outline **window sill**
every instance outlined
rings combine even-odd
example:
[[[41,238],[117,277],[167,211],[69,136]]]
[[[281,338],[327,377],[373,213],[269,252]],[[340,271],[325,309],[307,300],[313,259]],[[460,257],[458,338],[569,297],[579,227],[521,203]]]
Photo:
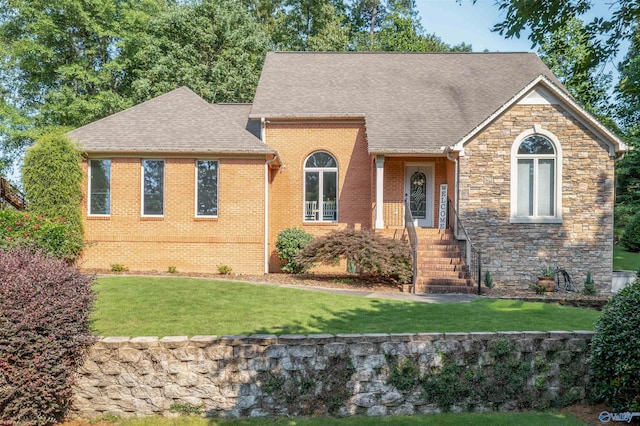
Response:
[[[218,216],[195,216],[194,219],[194,221],[218,221]]]
[[[139,219],[142,221],[162,221],[164,220],[164,216],[143,216]]]
[[[326,221],[304,221],[302,226],[337,226],[338,222],[336,221],[332,222]]]
[[[510,217],[510,224],[563,224],[563,218],[546,217]]]
[[[87,220],[110,220],[111,216],[109,215],[87,215]]]

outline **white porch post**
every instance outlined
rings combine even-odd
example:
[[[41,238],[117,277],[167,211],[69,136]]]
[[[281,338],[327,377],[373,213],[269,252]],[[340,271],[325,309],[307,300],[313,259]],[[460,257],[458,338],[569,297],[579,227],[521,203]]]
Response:
[[[383,206],[383,200],[384,188],[383,184],[384,178],[384,163],[385,157],[381,155],[376,156],[376,212],[375,229],[384,229]]]

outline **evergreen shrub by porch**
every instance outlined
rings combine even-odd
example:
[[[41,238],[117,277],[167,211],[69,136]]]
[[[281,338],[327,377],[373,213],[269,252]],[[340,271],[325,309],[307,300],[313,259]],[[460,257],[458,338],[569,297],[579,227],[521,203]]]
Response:
[[[323,263],[333,265],[338,264],[341,259],[345,259],[356,265],[362,273],[368,273],[382,277],[394,279],[401,283],[409,283],[412,278],[412,267],[411,252],[408,244],[402,241],[381,236],[371,231],[348,229],[334,232],[324,237],[315,239],[295,256],[298,263],[310,267],[316,263]]]
[[[279,233],[276,244],[276,251],[281,260],[285,261],[281,268],[281,270],[287,273],[297,274],[304,273],[314,265],[308,263],[304,264],[299,263],[295,257],[297,253],[313,240],[313,236],[310,234],[299,228],[287,228]]]
[[[0,425],[47,425],[61,420],[72,402],[74,375],[92,341],[89,325],[89,316],[94,298],[91,286],[93,278],[80,272],[77,268],[62,261],[24,248],[0,252]]]
[[[48,219],[41,216],[37,216],[30,212],[22,212],[14,210],[0,210],[0,249],[5,250],[22,247],[29,248],[36,251],[40,251],[71,263],[78,257],[84,245],[83,238],[78,226],[70,223],[64,219]]]
[[[626,225],[622,234],[621,241],[622,245],[630,252],[640,252],[640,214],[636,213]]]
[[[602,316],[596,320],[595,326],[596,334],[592,341],[592,366],[594,383],[598,399],[610,406],[614,412],[640,411],[640,278],[614,295],[604,308]]]

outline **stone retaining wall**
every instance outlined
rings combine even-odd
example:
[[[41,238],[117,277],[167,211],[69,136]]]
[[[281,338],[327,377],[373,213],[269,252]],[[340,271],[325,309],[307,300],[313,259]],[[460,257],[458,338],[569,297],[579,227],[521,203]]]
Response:
[[[585,399],[589,383],[587,360],[593,332],[563,332],[441,333],[340,335],[282,335],[167,337],[109,337],[96,342],[79,374],[73,411],[77,417],[93,418],[105,414],[125,416],[168,415],[172,411],[199,408],[206,415],[239,416],[338,414],[343,415],[389,415],[439,412],[444,409],[486,411],[560,406]]]

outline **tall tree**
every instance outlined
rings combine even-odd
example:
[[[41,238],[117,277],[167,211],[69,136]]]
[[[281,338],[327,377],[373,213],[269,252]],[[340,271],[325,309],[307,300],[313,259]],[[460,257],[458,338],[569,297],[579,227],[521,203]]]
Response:
[[[527,29],[531,30],[529,38],[534,45],[541,45],[545,37],[566,26],[568,21],[573,18],[582,16],[592,8],[593,0],[497,0],[496,4],[504,14],[504,20],[494,26],[494,31],[508,38],[515,37],[519,38],[523,30]],[[609,4],[610,16],[606,17],[598,16],[587,23],[585,30],[594,48],[593,60],[599,62],[606,60],[618,53],[621,41],[631,39],[640,18],[640,3],[636,0],[618,0]]]
[[[164,93],[184,84],[209,101],[224,102],[236,102],[251,101],[258,79],[267,46],[267,40],[263,32],[244,7],[235,0],[200,0],[185,4],[177,4],[152,18],[145,29],[137,34],[131,34],[123,41],[122,52],[129,94],[133,102],[139,102]]]
[[[584,28],[582,21],[576,17],[567,21],[565,26],[559,28],[552,33],[545,36],[538,51],[540,57],[579,102],[591,112],[603,118],[607,114],[611,112],[611,106],[609,102],[609,93],[611,86],[612,74],[602,72],[602,67],[594,64],[594,50],[590,39]]]
[[[5,152],[22,148],[32,143],[38,136],[57,126],[79,126],[120,110],[130,105],[129,100],[121,94],[119,89],[122,79],[123,68],[116,60],[119,53],[118,45],[122,32],[131,22],[127,21],[130,12],[147,13],[163,7],[165,0],[103,0],[99,1],[67,0],[0,0],[0,90],[3,107],[11,112],[0,124],[0,139],[5,147]]]

